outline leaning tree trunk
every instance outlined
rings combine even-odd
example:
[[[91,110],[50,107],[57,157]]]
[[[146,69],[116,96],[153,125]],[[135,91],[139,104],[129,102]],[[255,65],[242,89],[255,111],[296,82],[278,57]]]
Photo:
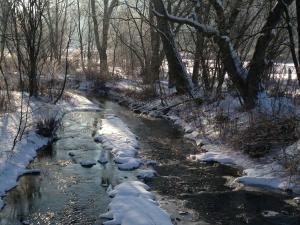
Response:
[[[187,92],[191,93],[192,87],[189,81],[186,69],[183,64],[182,59],[178,51],[169,23],[167,19],[157,15],[157,23],[163,45],[164,50],[168,63],[169,72],[169,76],[174,78],[174,82],[178,93],[187,93]],[[162,1],[163,0],[153,0],[154,9],[158,14],[162,15],[166,15],[166,10]]]
[[[246,82],[247,84],[247,94],[246,99],[248,103],[248,108],[254,108],[257,97],[259,91],[260,79],[265,71],[267,66],[265,62],[266,55],[269,44],[273,38],[272,31],[279,23],[284,12],[286,7],[293,3],[294,0],[280,0],[275,6],[270,13],[265,24],[262,29],[262,35],[258,39],[255,48],[254,54],[251,61]]]

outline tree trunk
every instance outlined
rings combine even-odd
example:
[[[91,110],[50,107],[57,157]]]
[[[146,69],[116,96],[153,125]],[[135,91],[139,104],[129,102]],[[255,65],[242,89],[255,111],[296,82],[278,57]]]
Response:
[[[196,39],[196,47],[194,57],[194,61],[192,77],[192,81],[195,86],[198,86],[199,84],[199,76],[200,64],[200,60],[202,48],[202,34],[198,31],[197,30]]]
[[[80,51],[80,55],[82,71],[86,74],[85,64],[84,60],[84,56],[83,41],[81,26],[81,13],[79,0],[77,0],[78,19],[78,33],[79,37]]]
[[[90,0],[91,2],[91,10],[93,23],[94,29],[94,34],[96,46],[99,56],[100,58],[101,52],[101,47],[99,31],[99,26],[97,17],[96,13],[96,9],[95,0]]]
[[[298,59],[300,62],[300,1],[298,0],[296,0],[296,6],[297,20],[297,24],[298,40]]]
[[[160,59],[160,38],[158,33],[151,25],[150,29],[151,41],[151,52],[150,69],[150,73],[148,74],[150,83],[155,83],[155,81],[159,80],[160,66],[161,66]],[[149,19],[152,24],[154,24],[154,15],[152,9],[150,8],[149,16],[150,18]]]
[[[191,93],[192,88],[190,83],[188,79],[188,75],[185,67],[183,64],[180,54],[178,50],[169,24],[167,19],[159,16],[157,16],[157,24],[160,31],[161,38],[168,63],[169,71],[169,77],[173,78],[178,93]],[[166,15],[166,10],[162,1],[163,0],[153,0],[154,8],[156,12],[162,15]]]
[[[108,38],[109,26],[109,22],[110,18],[108,18],[112,15],[108,15],[108,12],[104,12],[103,23],[103,27],[102,42],[100,54],[100,74],[105,77],[108,76],[108,71],[107,48]]]
[[[251,61],[246,82],[247,84],[247,93],[245,99],[249,108],[254,108],[255,104],[259,90],[260,83],[260,79],[265,71],[267,66],[265,62],[267,49],[272,39],[272,30],[276,28],[279,23],[284,12],[285,6],[289,6],[294,0],[283,0],[278,2],[270,13],[265,24],[262,29],[262,35],[258,39],[255,48],[254,54]]]

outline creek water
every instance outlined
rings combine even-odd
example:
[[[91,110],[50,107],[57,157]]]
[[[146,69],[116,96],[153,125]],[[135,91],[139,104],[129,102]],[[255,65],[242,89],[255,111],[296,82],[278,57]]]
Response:
[[[186,156],[197,151],[193,145],[184,139],[181,132],[176,129],[167,121],[139,116],[113,102],[93,96],[90,98],[103,109],[99,112],[74,112],[65,115],[57,134],[57,141],[38,153],[38,157],[27,167],[31,169],[37,169],[41,171],[40,175],[28,175],[20,178],[18,186],[9,192],[5,198],[6,205],[0,213],[0,225],[37,224],[79,224],[84,225],[101,224],[100,214],[106,212],[110,199],[106,191],[109,184],[115,185],[123,180],[130,179],[136,175],[136,171],[119,171],[111,159],[105,166],[97,164],[91,168],[83,168],[79,162],[86,160],[97,160],[103,150],[100,144],[94,143],[94,135],[101,125],[101,119],[104,113],[113,113],[120,117],[138,137],[141,145],[140,156],[146,159],[152,159],[158,161],[159,165],[155,168],[159,174],[158,178],[145,181],[159,197],[164,202],[163,206],[170,212],[171,202],[183,212],[172,215],[175,224],[222,224],[239,225],[245,224],[262,225],[266,224],[287,225],[300,224],[300,208],[288,202],[292,197],[284,194],[251,189],[234,190],[227,185],[228,179],[240,176],[240,170],[215,163],[198,163],[187,161]],[[193,216],[188,217],[186,214],[192,211]],[[70,152],[75,155],[70,157]],[[180,201],[180,206],[175,203]]]

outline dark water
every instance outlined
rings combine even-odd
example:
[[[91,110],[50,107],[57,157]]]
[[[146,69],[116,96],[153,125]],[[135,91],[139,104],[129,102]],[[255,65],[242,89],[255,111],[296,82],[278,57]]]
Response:
[[[196,213],[193,224],[200,224],[204,221],[210,224],[228,224],[232,225],[247,224],[259,225],[270,224],[300,224],[300,210],[285,201],[292,197],[284,195],[245,190],[234,191],[226,185],[227,177],[237,177],[241,173],[237,169],[217,164],[203,164],[186,161],[186,155],[193,154],[197,151],[192,144],[187,142],[182,138],[182,134],[166,121],[141,117],[112,102],[94,98],[93,100],[103,108],[103,112],[77,112],[66,115],[62,122],[62,126],[57,135],[59,139],[52,147],[40,152],[38,157],[29,167],[41,170],[41,176],[24,176],[19,180],[19,184],[14,190],[10,191],[5,199],[6,206],[0,214],[0,224],[11,225],[23,224],[102,224],[99,215],[106,211],[110,200],[106,192],[107,187],[102,185],[105,179],[114,185],[127,177],[134,176],[135,172],[123,172],[116,169],[114,163],[110,161],[106,167],[98,164],[90,169],[81,167],[79,163],[82,160],[97,160],[103,148],[93,141],[93,136],[100,125],[101,118],[104,112],[111,112],[119,116],[132,130],[139,138],[141,145],[141,157],[156,160],[161,163],[156,168],[160,176],[153,180],[146,181],[154,191],[164,198],[184,202],[184,208],[193,209]],[[267,211],[273,211],[277,212],[276,216],[268,217],[262,215]],[[75,157],[70,157],[69,152],[75,153]]]
[[[157,191],[160,195],[184,202],[184,206],[191,209],[194,209],[197,214],[195,222],[189,224],[203,224],[202,221],[212,224],[244,225],[248,224],[255,225],[300,225],[300,208],[290,204],[291,196],[259,190],[251,189],[234,190],[226,185],[228,178],[233,178],[241,175],[241,171],[235,168],[221,165],[217,163],[197,163],[186,160],[187,154],[195,154],[196,150],[193,145],[182,138],[182,133],[175,129],[169,122],[165,121],[147,118],[135,115],[116,104],[111,102],[103,101],[104,108],[109,109],[125,121],[135,134],[139,136],[143,152],[141,153],[144,157],[153,159],[160,162],[160,166],[155,168],[160,175],[157,179],[150,180],[146,183],[154,190]],[[188,222],[181,222],[182,225]]]

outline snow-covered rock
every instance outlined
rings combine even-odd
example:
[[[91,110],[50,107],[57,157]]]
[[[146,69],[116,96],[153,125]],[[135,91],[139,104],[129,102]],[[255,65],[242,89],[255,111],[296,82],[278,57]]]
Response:
[[[74,152],[70,152],[67,154],[71,157],[74,157],[75,155],[75,153]]]
[[[82,160],[84,161],[80,161],[80,165],[85,168],[90,168],[94,166],[95,164],[96,166],[96,162],[92,160]]]
[[[115,187],[115,189],[108,194],[113,197],[114,197],[112,201],[109,205],[109,211],[106,213],[101,215],[102,218],[111,219],[103,223],[105,225],[153,225],[157,224],[164,225],[172,225],[170,217],[167,213],[158,206],[157,202],[155,202],[153,194],[147,191],[149,187],[143,183],[138,181],[132,181],[128,182],[125,182]]]
[[[115,159],[115,163],[116,162],[119,169],[122,170],[131,170],[139,168],[141,164],[141,160],[136,158],[130,157],[116,157]]]
[[[151,169],[146,169],[142,170],[139,170],[137,176],[139,179],[148,178],[153,178],[157,176],[157,174],[155,170]]]
[[[97,135],[94,139],[102,143],[102,147],[106,150],[111,152],[114,156],[114,160],[117,164],[118,168],[121,170],[131,170],[139,168],[141,164],[141,159],[136,158],[138,153],[139,145],[137,138],[130,130],[123,121],[119,118],[112,114],[106,114],[102,122],[102,126]]]
[[[108,163],[108,160],[106,156],[102,151],[100,155],[100,156],[98,160],[98,161],[100,164],[104,164]]]
[[[262,216],[267,217],[274,217],[280,214],[279,212],[271,211],[263,211],[262,214]]]
[[[295,203],[299,205],[300,203],[300,197],[295,197],[293,200]]]
[[[217,162],[223,164],[229,164],[233,165],[235,164],[234,159],[231,158],[226,156],[226,155],[219,154],[215,152],[206,152],[195,156],[194,159],[205,162]],[[191,157],[193,157],[192,155]]]

